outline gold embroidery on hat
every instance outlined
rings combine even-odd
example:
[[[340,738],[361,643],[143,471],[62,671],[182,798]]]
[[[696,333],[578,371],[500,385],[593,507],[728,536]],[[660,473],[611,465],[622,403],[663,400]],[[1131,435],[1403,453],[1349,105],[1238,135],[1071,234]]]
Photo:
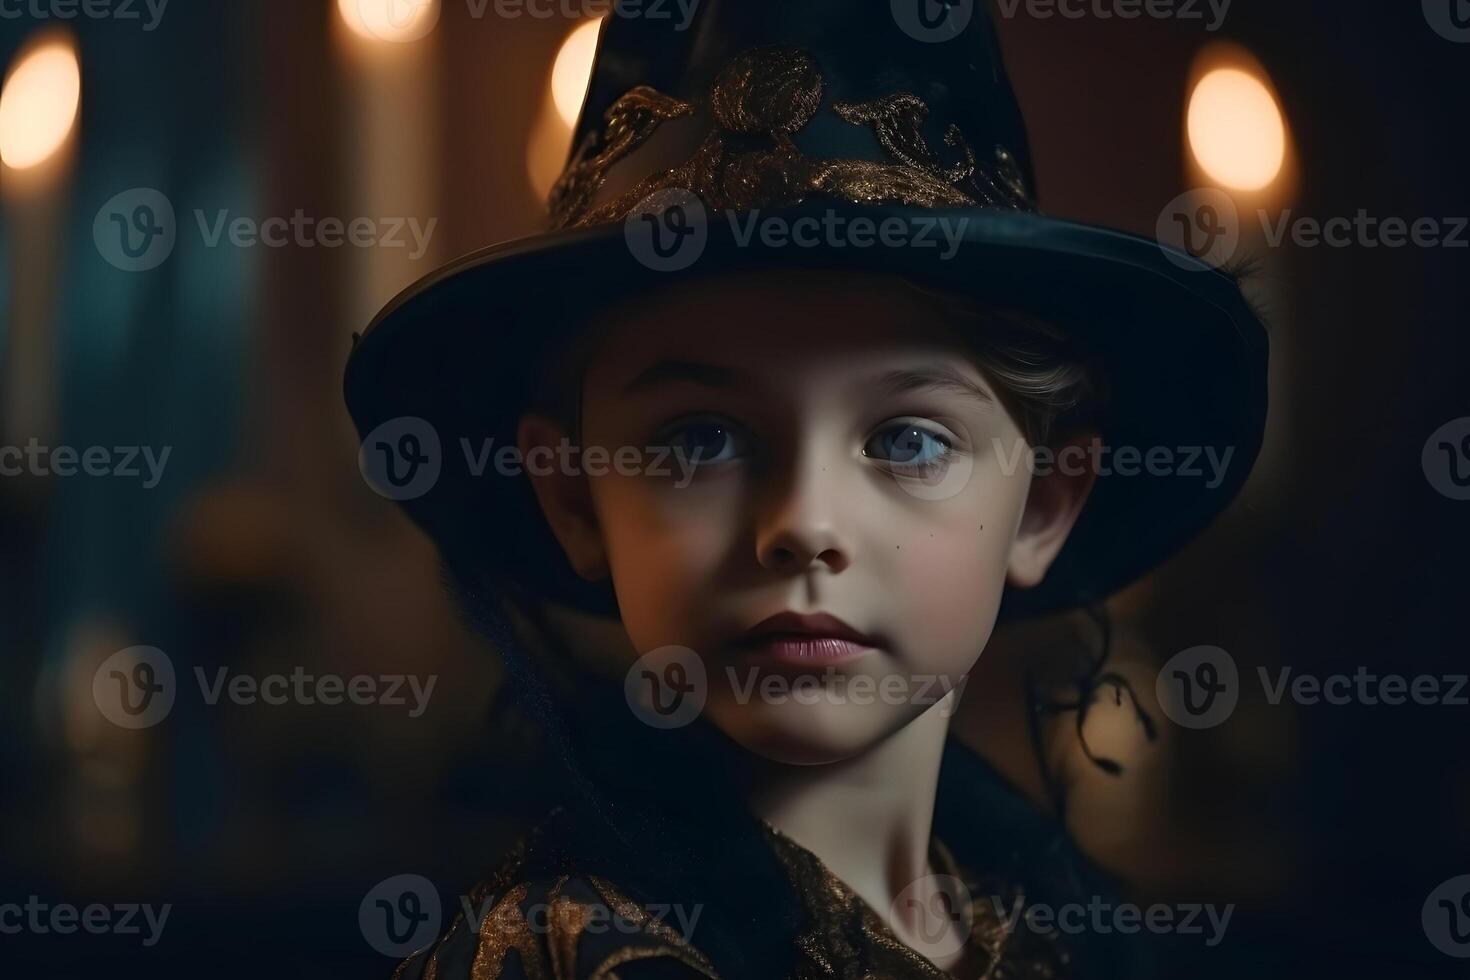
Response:
[[[588,135],[549,197],[552,228],[576,227],[624,220],[650,194],[673,187],[691,191],[713,210],[737,210],[798,204],[814,194],[862,204],[894,204],[924,207],[994,207],[1033,211],[1010,153],[998,146],[995,167],[981,166],[956,125],[948,126],[943,141],[959,158],[946,166],[921,133],[930,107],[913,93],[899,92],[865,103],[835,103],[832,107],[839,120],[871,129],[888,162],[860,159],[814,159],[804,155],[791,138],[812,120],[821,104],[824,85],[819,68],[809,53],[787,45],[750,49],[731,58],[712,83],[708,105],[715,126],[685,163],[650,175],[608,202],[592,204],[610,168],[644,143],[665,120],[691,114],[693,106],[644,85],[629,91],[606,112],[603,132]]]

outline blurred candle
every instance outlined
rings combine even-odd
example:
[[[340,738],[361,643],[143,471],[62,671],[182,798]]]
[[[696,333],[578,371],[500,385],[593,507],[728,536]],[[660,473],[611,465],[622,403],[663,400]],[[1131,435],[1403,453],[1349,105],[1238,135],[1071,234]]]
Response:
[[[1250,51],[1235,43],[1217,42],[1204,48],[1196,57],[1191,70],[1184,123],[1185,145],[1194,183],[1219,188],[1245,207],[1268,207],[1289,197],[1295,190],[1296,170],[1289,124],[1281,100],[1264,66]]]
[[[600,18],[583,21],[571,31],[561,44],[551,70],[547,92],[527,146],[527,174],[538,197],[545,198],[566,162],[575,125],[586,97],[602,22]]]
[[[11,284],[3,342],[6,349],[3,401],[0,405],[0,444],[20,445],[32,438],[48,444],[56,428],[54,315],[58,296],[62,230],[68,205],[68,189],[81,97],[81,71],[75,42],[67,31],[46,31],[29,41],[17,54],[0,87],[0,199],[10,236],[8,279]]]
[[[1256,272],[1241,283],[1246,296],[1261,308],[1274,311],[1273,324],[1279,326],[1295,304],[1290,293],[1291,246],[1271,243],[1266,232],[1293,203],[1299,181],[1299,167],[1291,135],[1290,118],[1265,66],[1247,49],[1232,42],[1216,42],[1202,49],[1192,66],[1184,124],[1190,186],[1216,188],[1228,198],[1235,211],[1220,218],[1238,234],[1229,265],[1248,261]],[[1291,471],[1283,455],[1290,442],[1289,402],[1273,392],[1267,437],[1248,490],[1259,507],[1274,506],[1271,486]],[[1293,353],[1289,329],[1272,331],[1272,378],[1288,376]]]
[[[433,30],[439,15],[439,0],[338,0],[338,10],[344,24],[365,40],[393,43],[406,43],[419,40]]]
[[[387,243],[355,250],[348,312],[359,331],[387,301],[438,263],[437,237],[439,223],[439,95],[434,49],[440,11],[439,0],[339,0],[340,45],[346,71],[349,114],[346,168],[353,217],[406,221],[403,247],[389,247]],[[416,240],[410,230],[418,228],[427,241]]]

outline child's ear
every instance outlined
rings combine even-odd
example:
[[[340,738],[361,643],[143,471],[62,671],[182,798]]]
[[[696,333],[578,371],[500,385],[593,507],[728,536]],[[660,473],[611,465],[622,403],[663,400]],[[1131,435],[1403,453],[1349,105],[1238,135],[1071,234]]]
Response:
[[[1085,432],[1059,446],[1047,471],[1033,476],[1020,524],[1011,549],[1007,580],[1013,587],[1030,588],[1040,584],[1050,566],[1063,547],[1095,483],[1096,473],[1086,447],[1097,438],[1096,433]]]
[[[589,582],[607,578],[610,569],[585,473],[563,471],[555,462],[563,456],[555,452],[567,434],[560,424],[544,416],[527,413],[520,418],[517,433],[518,450],[545,518],[576,573]]]

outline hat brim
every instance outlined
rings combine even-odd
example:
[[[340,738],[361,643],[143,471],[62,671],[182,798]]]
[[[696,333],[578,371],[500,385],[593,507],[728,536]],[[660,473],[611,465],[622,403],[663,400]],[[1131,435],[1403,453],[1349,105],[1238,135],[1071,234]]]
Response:
[[[515,424],[530,392],[529,366],[565,342],[589,311],[618,295],[656,288],[686,276],[773,266],[846,269],[904,275],[979,298],[999,308],[1026,311],[1072,330],[1099,356],[1108,374],[1111,402],[1103,440],[1111,452],[1069,540],[1040,586],[1006,595],[1006,615],[1032,615],[1102,600],[1162,562],[1198,533],[1237,495],[1259,451],[1266,417],[1267,336],[1234,277],[1145,237],[1024,212],[845,205],[824,201],[762,213],[767,219],[903,221],[909,233],[875,237],[865,246],[826,240],[808,247],[765,240],[715,213],[698,258],[681,271],[660,271],[638,259],[621,223],[549,233],[480,250],[438,270],[404,291],[382,311],[353,348],[343,386],[350,413],[363,439],[400,419],[422,419],[434,429],[442,459],[431,486],[399,501],[450,558],[500,570],[518,587],[598,614],[617,614],[610,587],[578,579],[545,524],[525,477],[498,475],[493,465],[476,474],[488,438],[495,448],[515,444]],[[933,245],[919,246],[914,238],[924,227]],[[936,229],[947,227],[955,240],[953,248]]]

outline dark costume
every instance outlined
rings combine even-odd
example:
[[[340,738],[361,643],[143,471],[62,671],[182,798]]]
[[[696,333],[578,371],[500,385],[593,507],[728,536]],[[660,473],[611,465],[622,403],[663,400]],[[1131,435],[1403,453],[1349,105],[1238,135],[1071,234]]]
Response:
[[[1100,478],[1068,541],[1040,587],[1006,596],[1002,616],[1030,615],[1102,599],[1177,550],[1232,499],[1258,452],[1265,415],[1266,333],[1230,276],[1142,237],[1062,221],[1039,213],[1024,127],[983,10],[946,40],[918,31],[895,4],[841,0],[703,0],[687,32],[670,19],[608,17],[569,165],[550,196],[551,232],[473,253],[416,284],[386,307],[356,346],[346,372],[345,395],[365,447],[401,418],[428,422],[448,446],[464,438],[514,446],[516,420],[535,394],[533,366],[567,346],[599,306],[683,276],[792,265],[895,273],[1057,323],[1099,356],[1112,393],[1103,434],[1110,445],[1231,449],[1234,464],[1220,485],[1170,478]],[[932,963],[905,947],[817,859],[746,812],[741,751],[704,722],[668,738],[631,719],[616,684],[547,682],[540,657],[526,656],[494,596],[553,601],[603,616],[618,614],[611,587],[575,576],[524,479],[472,473],[455,452],[443,453],[443,471],[426,491],[396,497],[438,544],[475,624],[504,654],[519,698],[543,725],[563,793],[552,813],[475,897],[481,928],[459,920],[439,944],[404,964],[404,977],[659,977],[664,976],[894,978],[943,976]],[[981,977],[1140,976],[1133,954],[1098,936],[1055,937],[1001,928],[997,910],[1020,898],[1055,905],[1107,893],[1056,825],[1035,813],[982,761],[951,739],[944,757],[935,821],[935,859],[972,885],[970,953],[955,975]],[[793,248],[744,237],[730,216],[757,212],[786,219],[901,222],[901,246]],[[703,237],[697,261],[679,273],[655,269],[629,245],[639,223]],[[690,943],[645,912],[657,903],[705,909]],[[639,933],[588,930],[585,915],[603,905],[642,919]],[[912,246],[942,217],[962,230],[957,254]],[[552,910],[544,928],[529,928],[524,908],[544,904]]]

